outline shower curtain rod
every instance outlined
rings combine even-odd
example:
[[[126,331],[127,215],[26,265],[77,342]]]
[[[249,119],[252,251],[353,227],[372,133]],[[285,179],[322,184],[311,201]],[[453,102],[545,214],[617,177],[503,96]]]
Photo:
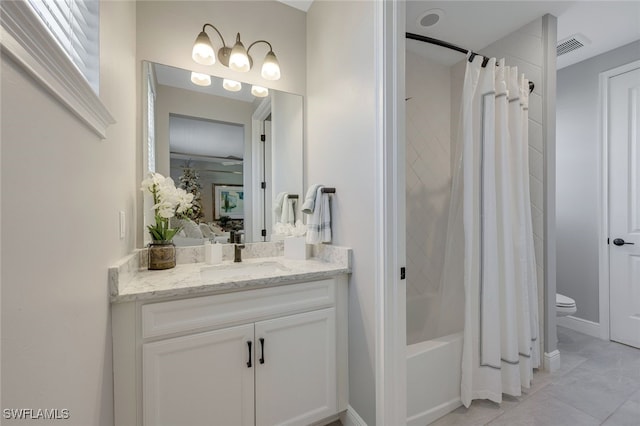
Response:
[[[406,32],[406,38],[436,45],[460,52],[466,54],[470,53],[469,61],[472,61],[476,55],[481,56],[484,58],[482,66],[485,67],[489,59],[489,58],[485,56],[459,46],[452,44],[448,42],[433,38],[413,33]],[[533,92],[535,85],[533,81],[529,81],[529,89],[530,93]]]

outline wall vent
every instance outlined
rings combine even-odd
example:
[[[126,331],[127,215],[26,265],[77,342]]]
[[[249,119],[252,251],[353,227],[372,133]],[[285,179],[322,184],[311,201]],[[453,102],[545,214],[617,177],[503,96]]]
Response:
[[[575,34],[559,42],[556,47],[557,53],[557,57],[562,55],[576,50],[586,45],[590,44],[590,42],[587,38],[580,34]]]

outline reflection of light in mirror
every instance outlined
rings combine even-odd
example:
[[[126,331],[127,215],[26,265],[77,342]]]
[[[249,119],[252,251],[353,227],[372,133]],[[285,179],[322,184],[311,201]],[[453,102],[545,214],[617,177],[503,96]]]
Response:
[[[191,72],[191,82],[194,84],[201,86],[210,86],[211,84],[211,78],[209,75],[195,72]]]
[[[265,97],[269,95],[268,89],[260,86],[253,85],[251,89],[252,96],[253,95],[257,97]]]
[[[237,81],[228,79],[224,79],[223,81],[223,85],[224,89],[228,90],[233,92],[240,91],[242,87],[241,83]]]

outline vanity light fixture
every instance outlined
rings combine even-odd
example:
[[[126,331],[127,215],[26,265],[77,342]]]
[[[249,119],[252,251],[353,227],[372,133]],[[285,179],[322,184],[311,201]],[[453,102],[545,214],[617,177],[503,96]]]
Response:
[[[251,94],[256,97],[264,97],[268,96],[269,92],[267,88],[261,87],[262,86],[253,85],[251,89]]]
[[[228,79],[224,79],[223,82],[223,88],[229,91],[234,92],[240,91],[242,87],[241,83],[237,81]]]
[[[191,72],[191,82],[196,85],[203,86],[210,86],[211,84],[211,78],[209,75],[195,72]]]
[[[223,47],[218,50],[217,57],[221,64],[235,71],[242,72],[247,72],[253,67],[253,61],[249,53],[252,47],[259,43],[264,43],[268,45],[269,49],[265,57],[261,70],[261,76],[267,80],[276,80],[280,79],[281,75],[279,64],[271,44],[265,40],[259,40],[252,43],[245,49],[244,45],[241,41],[240,33],[237,33],[235,45],[231,48],[227,46],[220,32],[212,24],[206,23],[197,37],[194,43],[192,51],[192,57],[195,62],[204,65],[213,65],[216,61],[216,55],[210,39],[206,32],[206,27],[210,27],[214,29],[222,41]]]
[[[251,64],[249,58],[248,53],[240,39],[240,34],[238,33],[236,38],[236,42],[234,46],[231,51],[231,55],[229,61],[229,68],[235,71],[242,72],[247,72],[251,69]]]

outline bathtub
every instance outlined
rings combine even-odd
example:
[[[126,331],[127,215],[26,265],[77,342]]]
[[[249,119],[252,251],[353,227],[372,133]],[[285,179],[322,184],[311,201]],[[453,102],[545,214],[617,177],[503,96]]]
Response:
[[[413,344],[407,346],[407,426],[424,426],[447,414],[462,405],[460,399],[461,362],[462,350],[462,333],[457,333],[436,339]]]

